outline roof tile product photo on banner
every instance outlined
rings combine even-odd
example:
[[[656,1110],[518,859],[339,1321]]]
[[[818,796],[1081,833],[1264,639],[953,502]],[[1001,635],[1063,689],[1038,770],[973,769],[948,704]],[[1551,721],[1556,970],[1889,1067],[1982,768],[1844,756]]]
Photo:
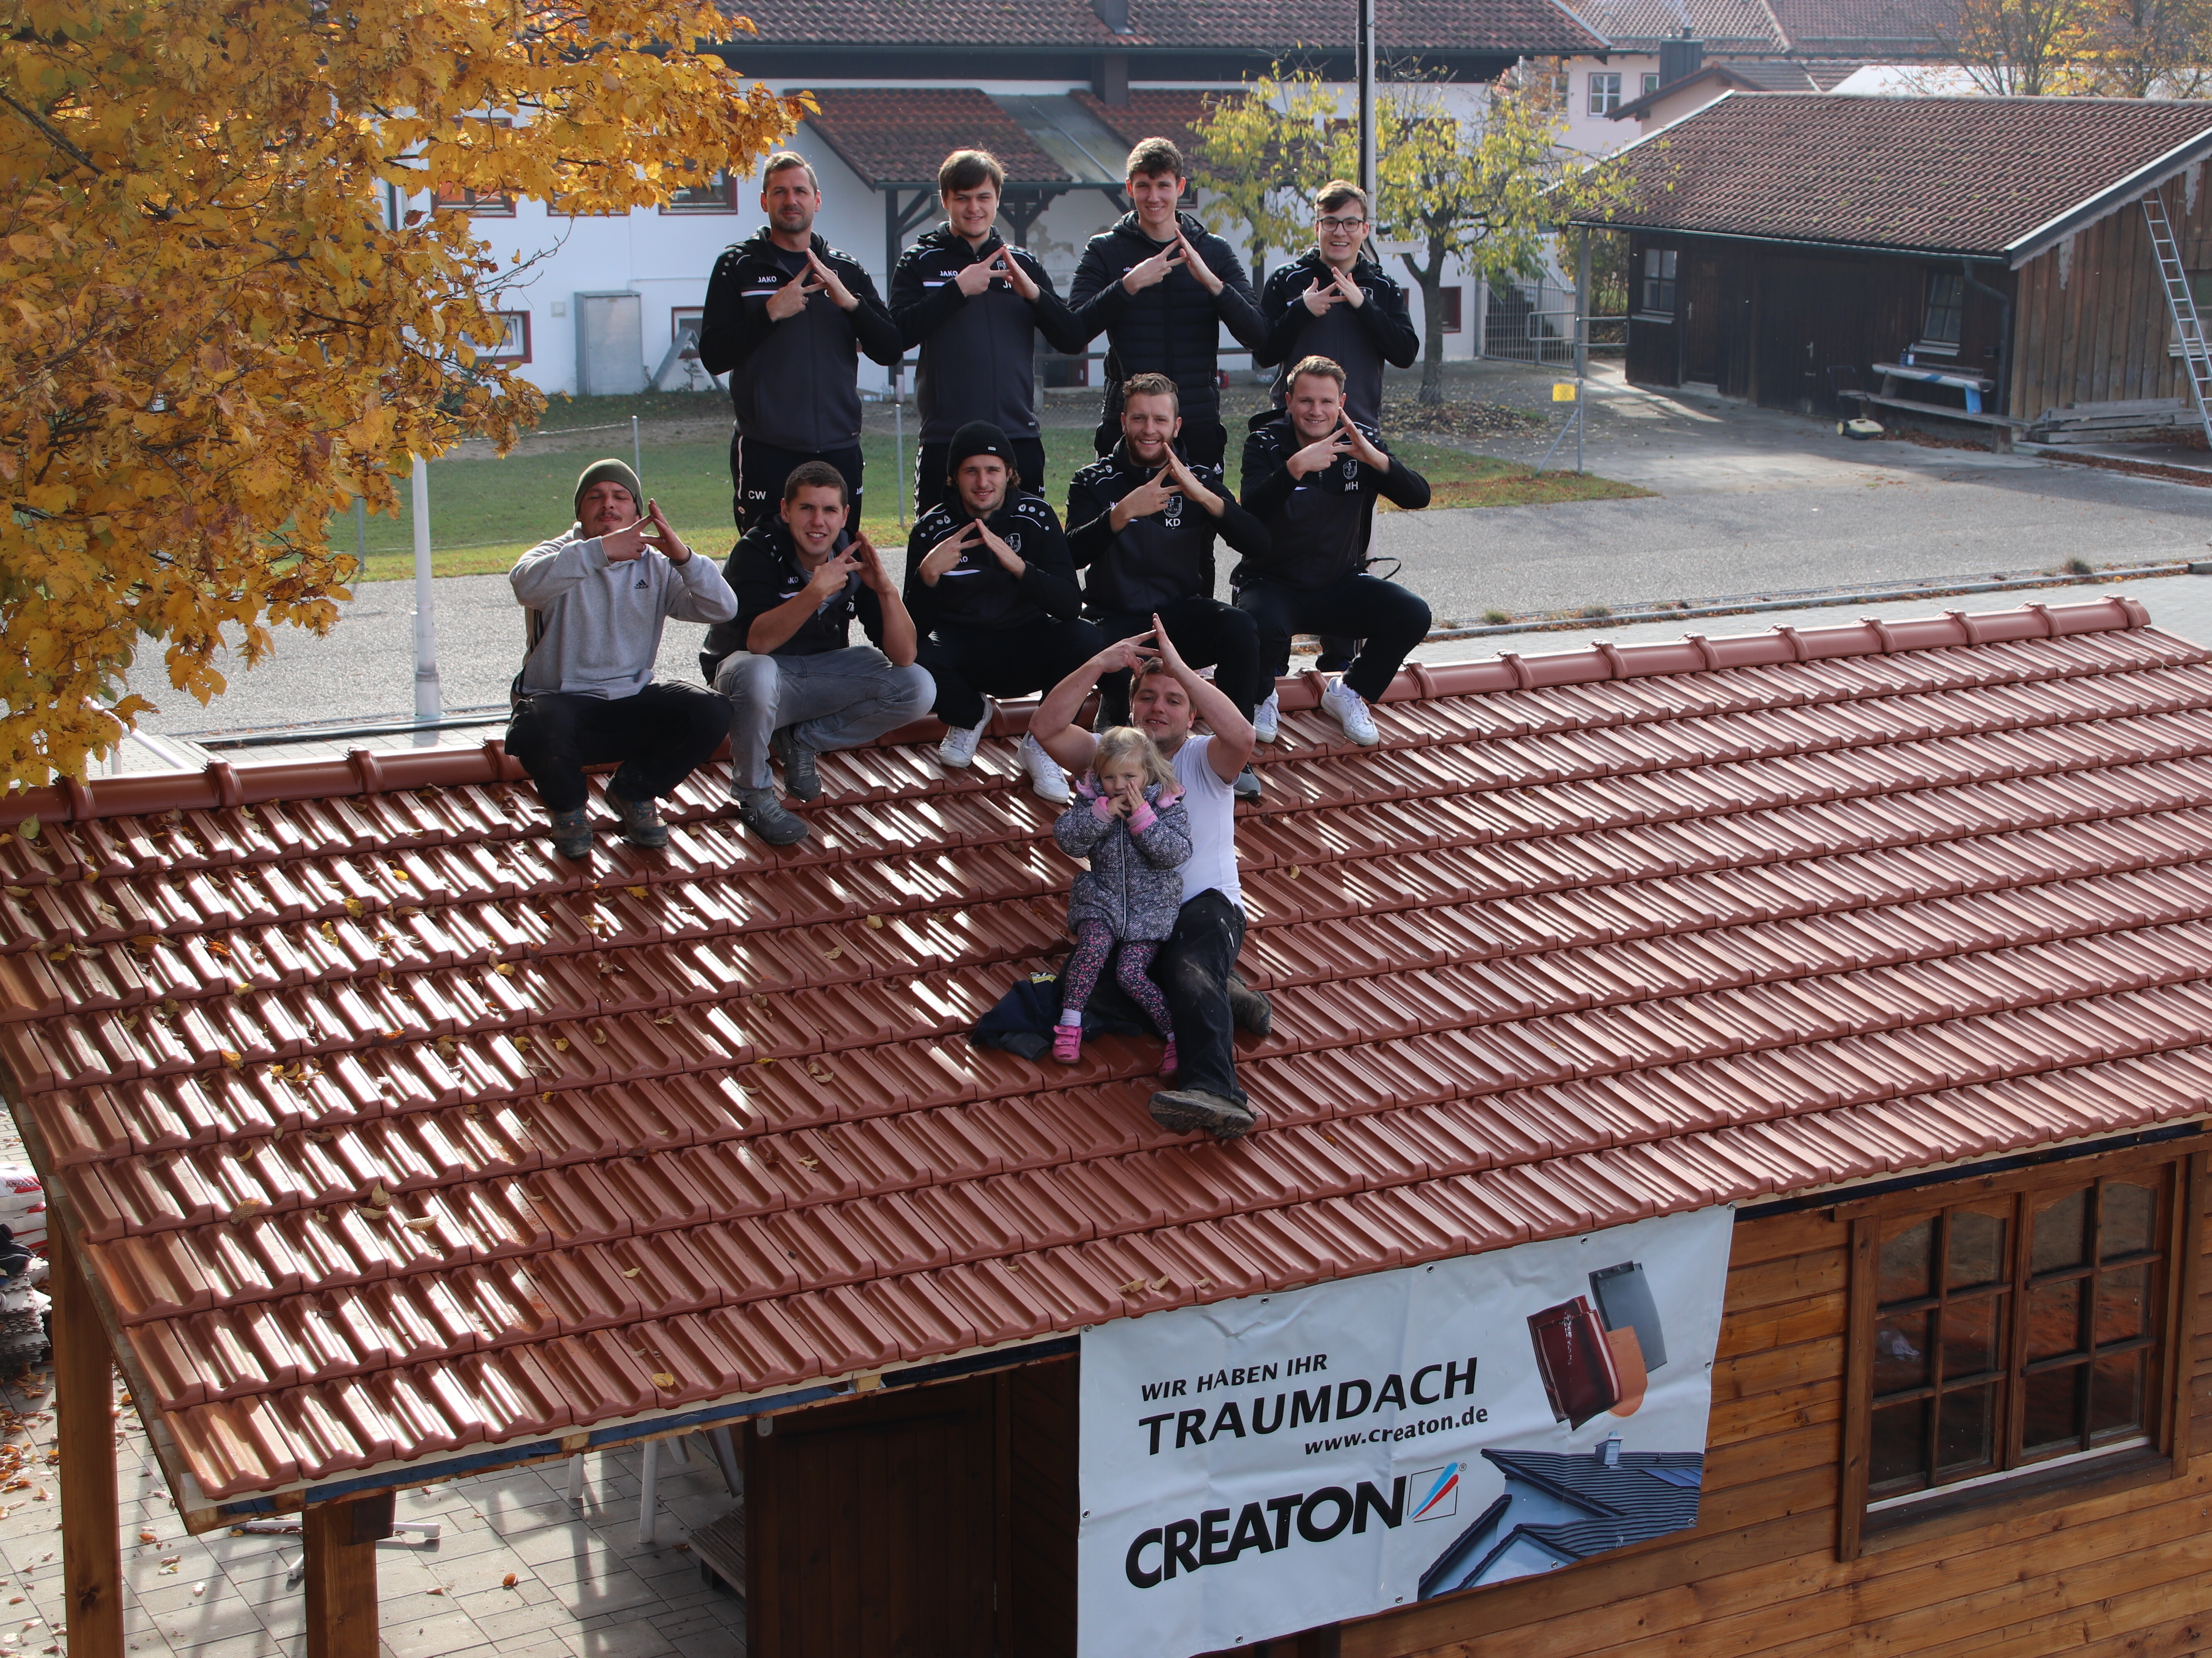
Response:
[[[1450,1593],[1553,1570],[1695,1525],[1734,1209],[1723,1206],[1515,1248],[1097,1326],[1082,1335],[1079,1626],[1081,1658],[1195,1654],[1246,1644]]]

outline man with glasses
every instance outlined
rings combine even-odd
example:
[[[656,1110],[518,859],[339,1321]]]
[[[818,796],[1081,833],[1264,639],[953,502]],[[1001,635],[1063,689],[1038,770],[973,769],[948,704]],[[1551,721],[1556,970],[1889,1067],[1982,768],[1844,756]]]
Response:
[[[1338,179],[1316,191],[1316,247],[1271,273],[1264,287],[1261,309],[1267,333],[1254,360],[1262,367],[1281,365],[1272,395],[1276,410],[1285,406],[1291,365],[1310,356],[1324,356],[1346,370],[1345,410],[1355,422],[1371,428],[1380,425],[1384,366],[1411,367],[1419,354],[1419,340],[1411,321],[1407,292],[1382,266],[1362,255],[1369,225],[1366,197],[1358,185]]]

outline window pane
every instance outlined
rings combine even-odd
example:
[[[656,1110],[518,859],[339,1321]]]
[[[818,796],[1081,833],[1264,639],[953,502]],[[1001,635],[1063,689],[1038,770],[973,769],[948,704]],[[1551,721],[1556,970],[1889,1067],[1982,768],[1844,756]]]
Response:
[[[1929,1357],[1935,1314],[1925,1312],[1880,1319],[1876,1328],[1874,1388],[1877,1396],[1929,1382]]]
[[[2082,1315],[2087,1279],[2074,1279],[2036,1287],[2031,1291],[2027,1345],[2030,1361],[2058,1357],[2081,1351],[2083,1345]]]
[[[2001,1369],[2002,1349],[2002,1297],[1987,1297],[1947,1303],[1942,1311],[1943,1374],[1947,1380]]]
[[[2084,1239],[2087,1211],[2086,1188],[2038,1202],[2033,1213],[2032,1270],[2038,1273],[2083,1264],[2087,1260]]]
[[[1925,1478],[1925,1428],[1931,1401],[1922,1400],[1873,1411],[1869,1448],[1869,1483],[1877,1492],[1886,1485],[1921,1483]]]
[[[2154,1226],[2157,1205],[2155,1187],[2126,1181],[2111,1181],[2105,1183],[2100,1193],[2100,1254],[2104,1260],[2155,1248]]]
[[[1989,1464],[1994,1459],[1996,1388],[1995,1383],[1942,1394],[1938,1426],[1937,1473],[1954,1473]]]
[[[2007,1242],[2010,1203],[1952,1212],[1950,1217],[1946,1285],[1954,1291],[1999,1282],[2008,1275]]]
[[[2090,1430],[2094,1437],[2141,1431],[2144,1425],[2143,1394],[2144,1355],[2141,1351],[2098,1362],[2094,1368]]]
[[[1936,1223],[1931,1217],[1913,1223],[1884,1242],[1881,1254],[1878,1301],[1884,1304],[1931,1294],[1932,1279],[1930,1266]]]
[[[2025,1454],[2077,1449],[2081,1427],[2081,1385],[2087,1376],[2087,1366],[2075,1366],[2027,1377],[2022,1442]]]
[[[2095,1315],[2095,1339],[2099,1345],[2128,1339],[2145,1333],[2148,1327],[2150,1268],[2147,1264],[2099,1275]]]

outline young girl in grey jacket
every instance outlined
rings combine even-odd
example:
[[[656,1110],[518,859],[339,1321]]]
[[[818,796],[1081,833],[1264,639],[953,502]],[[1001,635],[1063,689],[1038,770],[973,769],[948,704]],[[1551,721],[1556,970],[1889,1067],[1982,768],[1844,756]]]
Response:
[[[1079,1060],[1084,1008],[1110,957],[1116,959],[1116,981],[1140,1005],[1166,1041],[1160,1074],[1171,1076],[1177,1068],[1173,1029],[1165,999],[1148,973],[1158,945],[1170,935],[1182,902],[1181,867],[1193,851],[1188,814],[1172,768],[1143,730],[1117,726],[1099,735],[1092,769],[1079,783],[1075,800],[1054,823],[1056,842],[1072,857],[1089,859],[1089,869],[1075,877],[1068,918],[1077,942],[1061,975],[1062,1011],[1054,1031],[1054,1056],[1069,1065]]]

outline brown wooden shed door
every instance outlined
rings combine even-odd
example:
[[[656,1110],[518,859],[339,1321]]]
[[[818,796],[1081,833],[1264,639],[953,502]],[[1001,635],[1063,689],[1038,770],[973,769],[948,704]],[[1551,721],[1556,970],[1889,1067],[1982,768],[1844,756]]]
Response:
[[[749,1651],[753,1658],[1073,1658],[1075,1529],[1075,1362],[1068,1359],[957,1382],[878,1394],[776,1418],[771,1435],[746,1434]]]
[[[1682,314],[1684,359],[1680,378],[1685,381],[1718,386],[1721,380],[1721,287],[1718,259],[1711,256],[1688,255],[1683,260]]]

